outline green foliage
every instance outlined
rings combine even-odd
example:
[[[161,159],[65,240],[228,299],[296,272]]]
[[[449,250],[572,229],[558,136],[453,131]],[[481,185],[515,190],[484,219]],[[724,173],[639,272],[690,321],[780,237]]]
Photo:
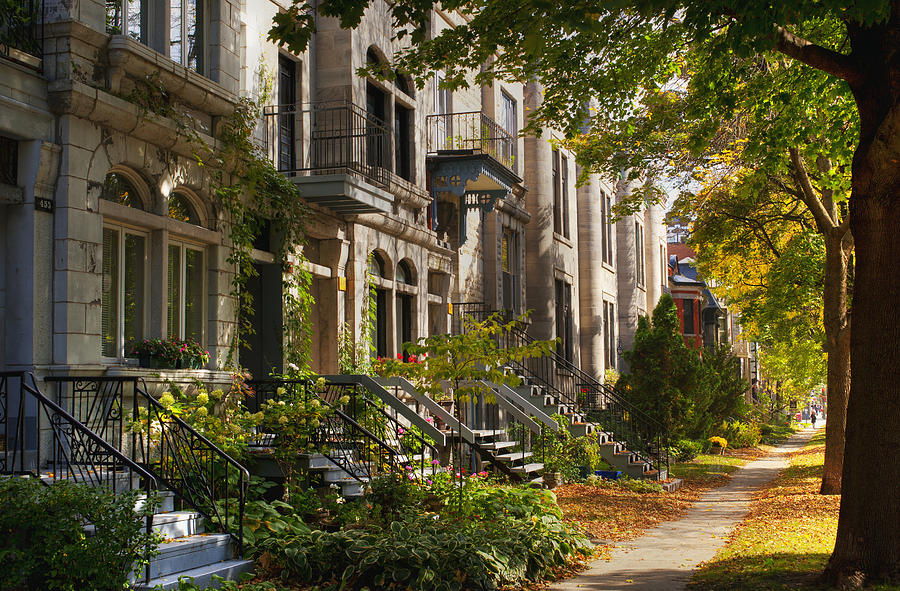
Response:
[[[465,329],[461,334],[439,334],[420,339],[417,344],[409,343],[404,346],[406,352],[418,360],[414,363],[405,363],[401,360],[381,359],[376,363],[376,372],[384,377],[399,376],[407,378],[422,392],[438,400],[444,399],[446,395],[444,383],[450,382],[454,399],[462,404],[480,396],[493,397],[491,390],[484,382],[517,386],[521,380],[515,375],[504,370],[509,363],[549,354],[555,346],[555,340],[539,341],[517,347],[503,348],[498,345],[498,337],[520,325],[526,320],[527,315],[506,323],[501,322],[499,316],[493,315],[480,323],[464,317]]]
[[[163,420],[173,417],[177,417],[202,434],[214,444],[234,458],[245,458],[248,452],[248,444],[252,438],[256,437],[256,428],[262,421],[262,413],[251,414],[244,410],[242,402],[247,393],[243,374],[233,374],[231,386],[227,392],[220,389],[208,390],[206,386],[198,382],[195,394],[190,394],[178,384],[169,382],[170,390],[162,393],[159,399],[164,408],[162,413]],[[159,426],[150,421],[146,409],[141,407],[139,417],[128,427],[133,433],[147,433],[152,444],[159,444],[162,433]]]
[[[632,350],[623,354],[630,365],[630,373],[622,376],[617,385],[637,407],[663,425],[672,437],[699,439],[707,437],[714,425],[729,417],[742,416],[744,412],[743,394],[750,387],[738,375],[736,359],[727,344],[705,353],[702,362],[697,352],[685,346],[675,305],[670,295],[664,293],[653,312],[652,321],[645,317],[640,318]]]
[[[365,497],[371,504],[380,508],[383,516],[396,518],[403,514],[410,512],[413,508],[420,504],[425,497],[426,491],[406,474],[401,472],[390,472],[372,479],[369,483],[369,489],[366,493]]]
[[[695,458],[703,452],[704,446],[702,442],[690,439],[679,439],[672,444],[669,448],[670,455],[675,462],[689,462]]]
[[[662,493],[665,491],[658,482],[647,479],[634,479],[624,476],[617,480],[618,485],[629,490],[640,494],[657,493]]]
[[[556,515],[536,512],[530,519],[494,517],[490,520],[450,520],[428,516],[406,516],[384,528],[352,529],[331,533],[316,531],[264,543],[272,561],[280,567],[282,579],[306,583],[340,581],[344,589],[381,588],[393,587],[414,590],[495,589],[504,584],[519,584],[541,577],[554,567],[562,566],[574,558],[589,554],[590,544],[584,536],[574,531]]]
[[[124,588],[131,572],[139,572],[156,551],[159,538],[156,534],[147,535],[143,525],[143,518],[151,514],[156,502],[152,500],[139,512],[134,511],[139,492],[133,491],[116,495],[105,489],[63,481],[47,486],[32,478],[0,478],[0,565],[0,588],[12,591],[39,589],[66,591],[94,590],[107,591]],[[84,528],[89,524],[94,527],[93,535],[88,535]]]
[[[663,294],[653,312],[652,321],[646,317],[640,317],[635,335],[633,349],[624,353],[631,372],[621,376],[617,384],[627,398],[641,410],[661,423],[673,437],[689,430],[688,417],[694,407],[695,398],[700,388],[701,374],[700,361],[697,353],[685,346],[680,330],[680,323],[674,302],[669,294]]]
[[[761,426],[753,422],[733,421],[729,422],[725,421],[716,430],[717,434],[727,440],[728,444],[734,448],[753,447],[759,444],[762,438]]]

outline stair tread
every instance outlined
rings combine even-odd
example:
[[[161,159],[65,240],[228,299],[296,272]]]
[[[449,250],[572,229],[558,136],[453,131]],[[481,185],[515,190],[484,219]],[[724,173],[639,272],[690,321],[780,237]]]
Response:
[[[484,438],[493,437],[506,434],[506,430],[500,429],[490,430],[492,429],[473,429],[472,431],[475,436],[480,438]]]
[[[497,450],[515,446],[520,443],[516,441],[494,441],[481,446],[485,449],[490,450]]]
[[[544,466],[543,463],[532,463],[521,466],[515,466],[510,469],[515,473],[524,473],[524,474],[536,472],[543,469]]]
[[[494,457],[501,461],[512,461],[525,459],[534,456],[533,452],[513,452],[506,454],[500,454]]]
[[[200,582],[201,579],[206,580],[215,574],[222,576],[223,571],[235,571],[244,572],[252,570],[253,562],[252,560],[236,559],[218,562],[212,564],[174,573],[151,579],[148,583],[135,585],[135,591],[145,591],[154,590],[157,586],[161,586],[165,589],[177,589],[179,579],[183,577],[187,577]]]

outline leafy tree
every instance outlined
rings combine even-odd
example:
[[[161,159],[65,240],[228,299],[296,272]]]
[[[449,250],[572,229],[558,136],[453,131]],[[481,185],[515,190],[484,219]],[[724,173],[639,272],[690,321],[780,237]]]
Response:
[[[696,352],[685,345],[680,329],[680,321],[671,295],[663,294],[653,311],[652,319],[645,316],[639,318],[632,349],[623,354],[629,365],[629,373],[620,376],[617,386],[635,406],[665,426],[671,437],[696,436],[688,433],[688,419],[697,404],[695,399],[702,378],[699,357]]]
[[[900,449],[900,383],[895,376],[900,356],[900,317],[889,304],[900,291],[900,275],[888,271],[900,252],[893,230],[900,224],[900,166],[900,60],[896,59],[900,27],[900,4],[897,0],[768,2],[749,0],[740,3],[696,0],[638,0],[628,3],[605,0],[588,0],[574,4],[527,0],[448,0],[440,4],[444,10],[461,10],[467,18],[462,24],[431,36],[432,1],[398,0],[388,5],[400,38],[411,40],[410,49],[397,55],[397,66],[422,83],[431,71],[445,69],[449,86],[469,84],[468,73],[475,84],[487,83],[498,77],[542,84],[544,100],[528,119],[533,130],[543,125],[560,128],[575,137],[587,122],[595,130],[625,125],[640,103],[666,87],[685,65],[684,55],[699,44],[720,64],[708,86],[715,105],[725,111],[734,108],[747,88],[728,77],[734,59],[774,54],[787,66],[821,72],[828,85],[809,95],[808,107],[826,112],[838,96],[848,96],[853,125],[845,131],[853,152],[850,168],[849,224],[855,244],[854,315],[851,392],[848,405],[841,509],[836,546],[825,573],[831,581],[846,585],[900,577],[900,466],[871,451]],[[304,1],[296,0],[291,9],[279,15],[271,34],[295,51],[303,51],[316,22]],[[316,5],[321,14],[340,17],[343,27],[358,25],[371,0],[323,0]],[[710,133],[692,138],[701,150],[715,135]],[[676,119],[670,132],[677,135],[680,125]],[[878,485],[871,485],[872,475],[878,475]]]
[[[738,361],[727,344],[704,353],[702,360],[698,352],[686,346],[681,332],[677,309],[670,294],[663,294],[653,312],[652,318],[640,317],[632,350],[624,353],[631,372],[622,376],[617,385],[637,407],[664,425],[671,437],[679,438],[704,439],[710,435],[714,426],[725,420],[743,416],[743,396],[750,386],[739,376]]]

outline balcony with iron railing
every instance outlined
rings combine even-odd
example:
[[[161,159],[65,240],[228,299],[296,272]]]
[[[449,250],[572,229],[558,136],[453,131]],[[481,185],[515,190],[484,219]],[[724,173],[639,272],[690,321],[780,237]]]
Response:
[[[0,56],[6,58],[35,69],[40,68],[43,51],[43,2],[39,0],[20,0],[16,2],[4,2],[0,11]]]
[[[427,117],[427,149],[429,156],[443,155],[485,154],[490,156],[513,173],[517,173],[517,138],[506,130],[498,123],[482,112],[462,112],[431,115]]]
[[[354,214],[390,211],[395,196],[415,207],[424,207],[428,201],[426,191],[394,172],[395,157],[392,132],[387,124],[354,103],[343,101],[320,102],[322,103],[273,105],[264,108],[263,117],[264,140],[267,154],[279,171],[294,179],[301,188],[305,200],[327,207],[339,213]]]

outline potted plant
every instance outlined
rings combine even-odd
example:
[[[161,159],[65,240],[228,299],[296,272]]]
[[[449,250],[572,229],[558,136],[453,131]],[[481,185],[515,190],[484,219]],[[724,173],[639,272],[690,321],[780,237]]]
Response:
[[[126,356],[138,358],[141,367],[157,369],[174,369],[180,357],[180,353],[175,345],[171,342],[164,339],[154,338],[139,341],[135,340],[129,342],[126,348]]]
[[[198,342],[191,339],[186,339],[172,342],[177,346],[179,353],[178,367],[185,369],[201,369],[209,362],[210,354]]]
[[[724,451],[727,446],[727,440],[722,437],[717,436],[713,436],[707,440],[711,443],[714,450],[717,449],[720,455],[724,454]]]

